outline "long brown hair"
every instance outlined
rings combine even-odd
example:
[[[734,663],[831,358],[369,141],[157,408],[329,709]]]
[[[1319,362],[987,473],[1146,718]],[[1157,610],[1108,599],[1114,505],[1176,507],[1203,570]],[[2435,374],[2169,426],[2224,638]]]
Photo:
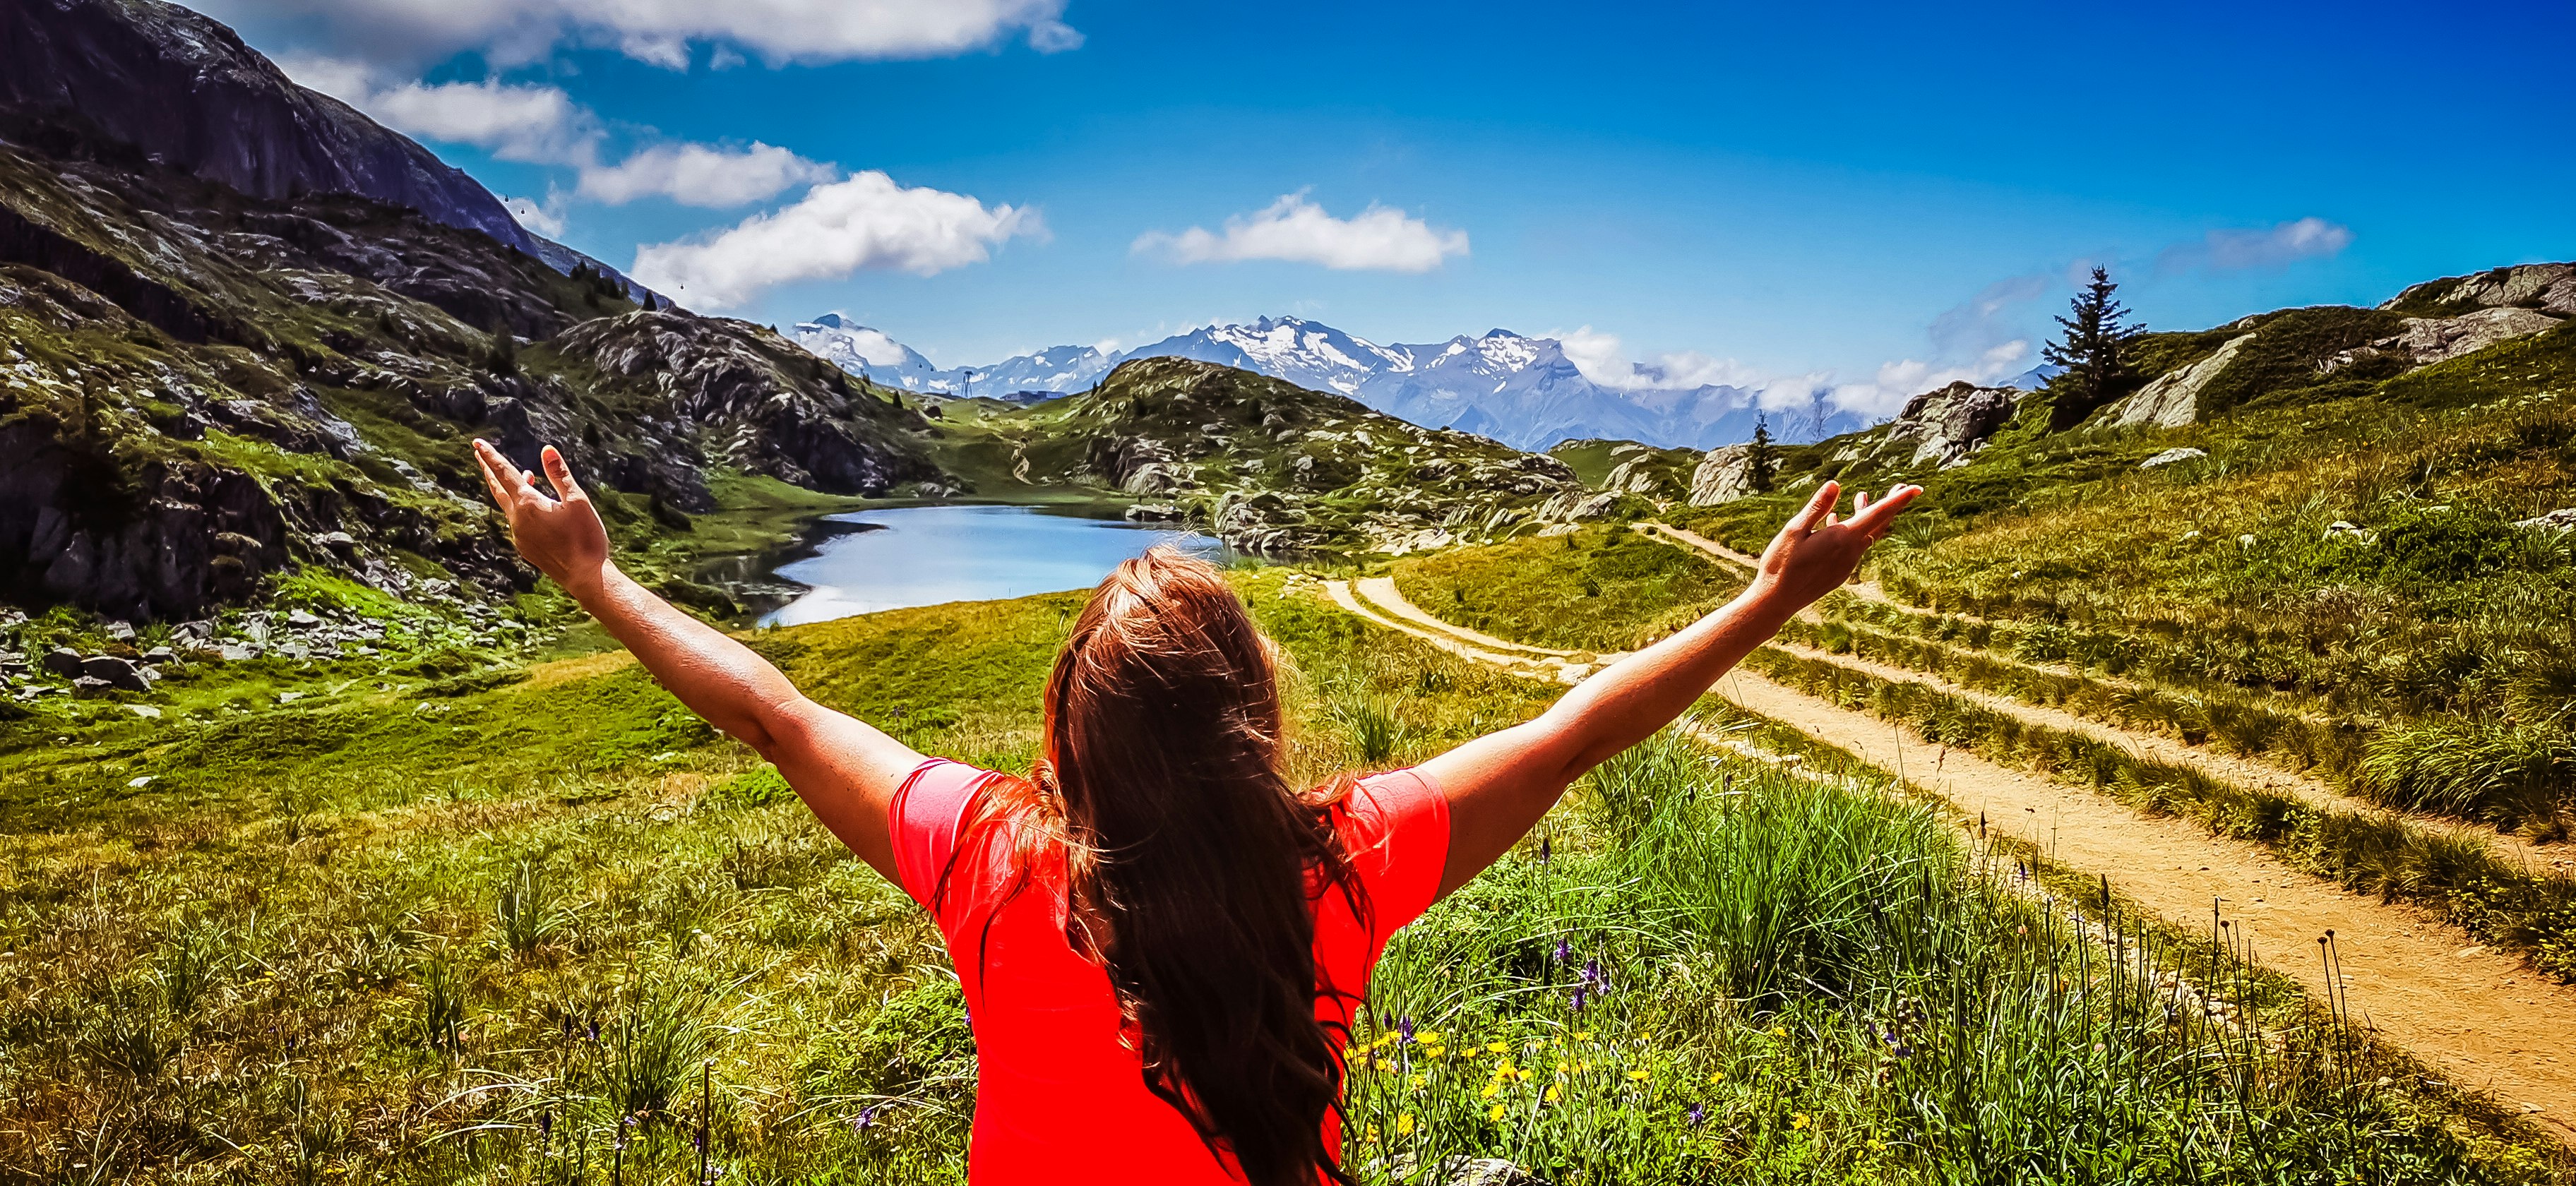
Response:
[[[1319,985],[1312,907],[1327,892],[1340,892],[1365,921],[1367,904],[1331,824],[1330,805],[1349,790],[1348,779],[1312,795],[1292,789],[1283,766],[1283,712],[1270,651],[1239,597],[1211,566],[1159,546],[1113,570],[1075,620],[1045,690],[1044,751],[1030,785],[995,779],[969,826],[1013,826],[1025,858],[1055,847],[1065,862],[1068,940],[1105,969],[1142,1062],[1145,1086],[1185,1115],[1214,1154],[1230,1160],[1252,1186],[1313,1186],[1320,1178],[1352,1184],[1322,1140],[1323,1121],[1339,1107],[1347,1032],[1333,1033],[1315,1017],[1318,993],[1347,987]]]

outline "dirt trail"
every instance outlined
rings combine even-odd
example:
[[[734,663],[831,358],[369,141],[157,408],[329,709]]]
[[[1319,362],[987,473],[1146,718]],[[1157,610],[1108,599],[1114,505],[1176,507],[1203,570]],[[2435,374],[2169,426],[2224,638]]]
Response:
[[[2090,791],[1936,746],[1911,731],[1738,670],[1714,689],[1731,702],[1858,756],[2041,848],[2070,868],[2110,877],[2131,899],[2184,926],[2199,926],[2215,906],[2239,936],[2251,936],[2259,958],[2319,994],[2327,984],[2315,941],[2332,929],[2343,955],[2343,983],[2358,1015],[2386,1037],[2467,1087],[2487,1090],[2536,1119],[2563,1141],[2576,1143],[2576,987],[2556,984],[2422,911],[2347,892],[2280,863],[2254,844],[2213,837],[2180,819],[2145,817]],[[1456,653],[1519,670],[1532,666],[1511,644],[1476,646],[1420,610],[1400,618],[1360,604],[1342,582],[1326,583],[1334,600],[1353,613]]]
[[[1918,683],[2028,723],[2071,732],[2123,748],[2140,757],[2188,768],[2235,785],[2284,792],[2314,807],[2384,818],[2401,818],[2431,832],[2469,834],[2489,844],[2499,855],[2533,873],[2576,873],[2576,843],[2538,844],[2484,825],[2419,813],[2398,812],[2348,795],[2334,786],[2268,762],[2227,754],[2152,732],[2129,729],[2078,714],[1956,684],[1942,676],[1851,655],[1837,654],[1794,643],[1774,642],[1773,646],[1806,659],[1824,662],[1885,681]],[[1665,536],[1732,562],[1750,565],[1755,559],[1690,532],[1662,524],[1640,524],[1639,530]],[[1886,602],[1882,591],[1857,585],[1845,587],[1872,601]],[[2126,681],[2084,676],[2118,687]]]
[[[1489,649],[1543,655],[1562,658],[1577,655],[1576,651],[1547,648],[1512,642],[1440,620],[1416,607],[1402,595],[1391,577],[1361,578],[1352,583],[1358,595],[1386,614],[1443,632]]]

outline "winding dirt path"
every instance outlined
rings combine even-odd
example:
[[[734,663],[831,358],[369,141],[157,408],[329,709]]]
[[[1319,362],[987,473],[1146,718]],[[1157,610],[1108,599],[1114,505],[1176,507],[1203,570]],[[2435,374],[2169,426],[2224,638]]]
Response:
[[[2351,893],[2280,863],[2255,844],[2209,836],[2185,820],[2142,816],[2098,794],[1933,744],[1911,731],[1738,670],[1714,689],[1728,701],[1845,750],[2038,847],[2071,868],[2108,877],[2138,903],[2183,926],[2198,926],[2215,908],[2237,936],[2253,940],[2258,958],[2319,994],[2328,986],[2316,940],[2331,929],[2343,954],[2342,989],[2362,1021],[2466,1088],[2490,1091],[2565,1142],[2576,1145],[2576,987],[2557,984],[2421,910]],[[1378,624],[1474,659],[1524,671],[1535,666],[1532,649],[1482,635],[1482,643],[1420,611],[1391,612],[1403,599],[1390,585],[1368,585],[1366,606],[1342,582],[1327,582],[1335,603]]]

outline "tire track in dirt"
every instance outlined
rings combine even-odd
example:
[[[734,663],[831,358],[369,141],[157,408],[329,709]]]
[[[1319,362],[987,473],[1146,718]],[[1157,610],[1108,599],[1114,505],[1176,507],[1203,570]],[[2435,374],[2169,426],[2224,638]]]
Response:
[[[2195,926],[2215,909],[2240,940],[2251,938],[2258,958],[2319,995],[2328,987],[2316,940],[2331,929],[2343,956],[2342,990],[2368,1026],[2466,1088],[2488,1091],[2565,1142],[2576,1145],[2576,988],[2555,983],[2422,910],[2352,893],[2287,866],[2253,843],[2213,837],[2184,820],[2143,816],[2096,793],[1937,745],[1903,727],[1811,697],[1739,668],[1713,690],[1730,702],[1854,755],[2034,846],[2070,868],[2109,878],[2134,901],[2183,926]],[[1471,645],[1426,613],[1397,616],[1362,606],[1344,582],[1326,583],[1336,603],[1378,624],[1463,655],[1507,667],[1530,665],[1495,648]]]

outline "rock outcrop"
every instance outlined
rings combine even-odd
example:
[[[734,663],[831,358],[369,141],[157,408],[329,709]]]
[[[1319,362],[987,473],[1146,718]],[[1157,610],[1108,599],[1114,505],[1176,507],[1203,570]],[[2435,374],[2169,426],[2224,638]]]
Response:
[[[2576,263],[2548,263],[2503,267],[2463,277],[2452,277],[2411,286],[2379,308],[2424,317],[2445,317],[2480,309],[2515,308],[2540,311],[2562,317],[2576,316]]]
[[[2171,428],[2194,423],[2200,418],[2200,396],[2257,336],[2251,332],[2230,339],[2214,353],[2192,364],[2166,372],[2137,391],[2115,402],[2094,418],[2095,424],[2112,427],[2150,426]]]
[[[1750,477],[1751,449],[1750,444],[1737,444],[1710,450],[1694,471],[1688,501],[1692,506],[1716,506],[1755,494]]]

